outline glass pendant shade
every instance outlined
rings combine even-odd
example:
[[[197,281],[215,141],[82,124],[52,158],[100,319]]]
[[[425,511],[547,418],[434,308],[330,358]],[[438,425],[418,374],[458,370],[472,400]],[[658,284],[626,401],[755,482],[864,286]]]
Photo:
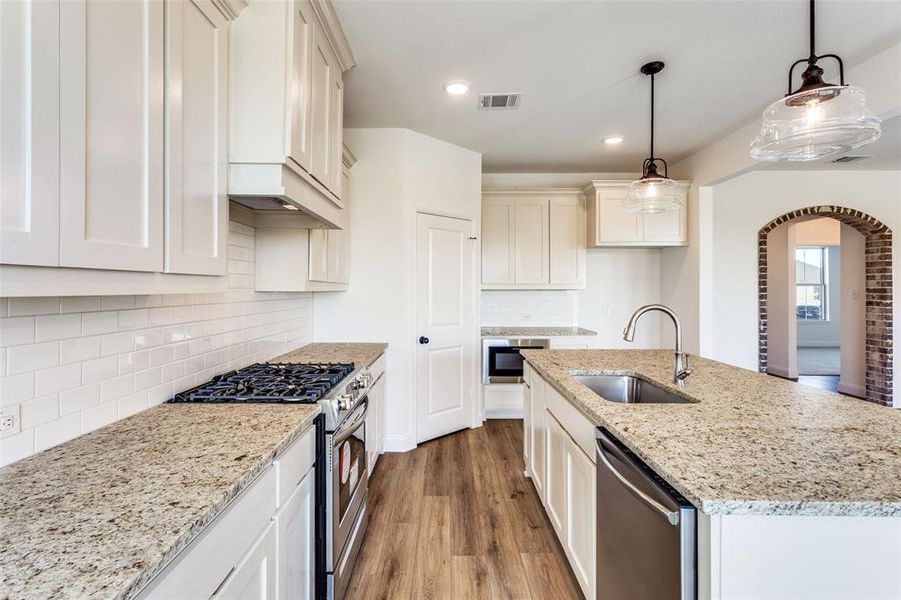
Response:
[[[681,207],[681,201],[677,193],[677,185],[675,181],[654,172],[644,176],[630,184],[622,206],[625,211],[648,214],[655,214],[677,209]]]
[[[750,146],[751,158],[761,161],[813,161],[839,155],[873,142],[881,136],[880,120],[868,110],[865,91],[855,86],[824,85],[813,89],[801,90],[771,104],[763,113],[763,122],[760,132]]]

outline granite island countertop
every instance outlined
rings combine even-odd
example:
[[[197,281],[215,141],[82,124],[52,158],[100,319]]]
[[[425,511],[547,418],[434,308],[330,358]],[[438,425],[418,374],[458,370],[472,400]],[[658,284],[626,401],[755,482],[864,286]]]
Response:
[[[481,337],[486,338],[527,338],[560,337],[596,336],[598,332],[580,327],[535,326],[517,326],[513,327],[481,327]]]
[[[130,598],[136,594],[284,450],[309,427],[320,410],[318,405],[235,404],[162,404],[0,469],[0,598]],[[272,360],[284,362],[353,362],[360,366],[371,364],[384,352],[387,344],[310,344]]]
[[[901,516],[901,411],[702,358],[692,356],[692,373],[681,390],[672,385],[673,354],[671,350],[522,350],[530,365],[594,424],[605,427],[704,513],[718,514]],[[575,374],[633,374],[698,402],[686,404],[620,404],[604,400],[571,377]]]

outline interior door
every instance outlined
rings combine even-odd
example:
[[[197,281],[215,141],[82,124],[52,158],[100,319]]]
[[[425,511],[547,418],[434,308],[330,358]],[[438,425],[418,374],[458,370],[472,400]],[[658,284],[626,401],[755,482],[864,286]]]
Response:
[[[470,239],[471,221],[419,213],[417,217],[417,248],[416,303],[418,347],[417,356],[417,396],[418,416],[417,441],[421,442],[469,427],[474,423],[473,370],[475,361],[474,348],[474,311],[472,295],[472,271],[473,247]]]

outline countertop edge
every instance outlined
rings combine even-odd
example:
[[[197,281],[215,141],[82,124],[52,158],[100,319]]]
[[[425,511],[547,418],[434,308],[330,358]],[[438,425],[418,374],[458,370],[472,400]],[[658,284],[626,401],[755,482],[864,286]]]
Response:
[[[596,427],[605,427],[621,442],[692,503],[700,511],[711,516],[846,516],[869,517],[901,517],[901,500],[892,503],[859,501],[835,502],[822,501],[758,500],[730,499],[704,500],[693,493],[661,465],[649,457],[628,434],[610,423],[600,415],[591,412],[569,393],[555,377],[526,357],[531,367],[537,372],[565,399]],[[654,378],[630,369],[621,369],[620,373],[639,375],[644,378],[655,382]]]
[[[314,423],[316,417],[322,412],[317,405],[317,410],[289,435],[276,445],[272,451],[262,457],[246,475],[234,483],[221,500],[216,503],[204,514],[190,525],[189,531],[179,536],[168,550],[161,554],[160,558],[138,575],[114,597],[125,600],[136,597],[173,561],[221,514],[272,464],[274,460],[296,440],[300,438]]]

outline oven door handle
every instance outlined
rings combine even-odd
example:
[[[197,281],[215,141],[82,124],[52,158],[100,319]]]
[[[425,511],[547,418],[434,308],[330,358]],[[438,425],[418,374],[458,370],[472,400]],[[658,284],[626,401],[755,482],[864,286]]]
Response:
[[[350,424],[342,425],[341,430],[335,432],[333,440],[333,447],[337,447],[355,433],[364,422],[369,410],[369,401],[367,396],[363,401],[364,409]]]

